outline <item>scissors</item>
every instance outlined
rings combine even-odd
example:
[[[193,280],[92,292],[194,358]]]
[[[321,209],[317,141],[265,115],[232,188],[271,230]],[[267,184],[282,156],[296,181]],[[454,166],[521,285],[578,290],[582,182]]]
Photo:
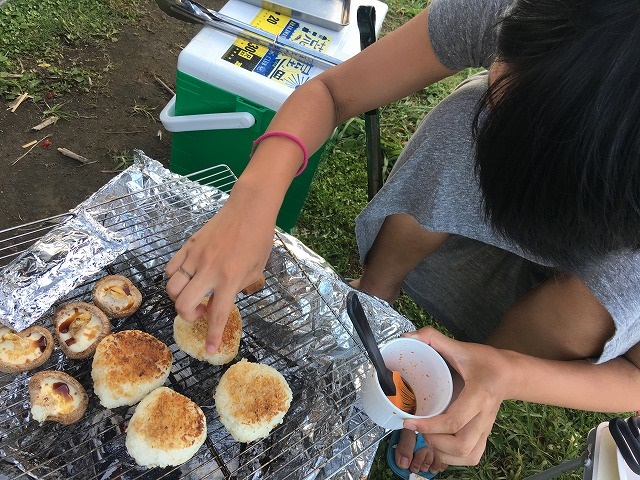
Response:
[[[640,416],[633,416],[625,420],[621,418],[614,418],[609,421],[609,430],[623,459],[624,459],[628,466],[635,474],[640,475]]]

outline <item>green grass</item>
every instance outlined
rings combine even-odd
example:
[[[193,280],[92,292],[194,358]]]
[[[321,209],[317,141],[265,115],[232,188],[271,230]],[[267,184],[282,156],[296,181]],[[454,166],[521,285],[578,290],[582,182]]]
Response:
[[[147,3],[143,0],[11,0],[0,8],[0,96],[9,101],[24,92],[29,92],[37,102],[71,90],[88,90],[104,73],[81,59],[72,59],[66,53],[71,49],[92,45],[98,47],[105,42],[116,41],[121,27],[137,19]],[[589,430],[612,416],[510,401],[503,404],[489,440],[485,455],[477,467],[452,467],[437,477],[444,479],[518,479],[582,454]],[[295,233],[303,242],[330,262],[338,272],[354,278],[361,273],[354,234],[354,219],[367,202],[367,184],[364,121],[357,117],[339,129],[317,173]],[[471,72],[465,72],[380,110],[381,138],[388,172],[412,133],[425,114]],[[410,0],[388,0],[389,11],[385,20],[384,33],[406,21],[424,8],[427,2]],[[394,306],[419,327],[434,323],[430,317],[404,295]],[[386,443],[382,442],[370,476],[371,480],[389,480],[394,477],[386,467],[383,456]],[[129,152],[113,152],[115,169],[125,168],[129,162]],[[64,117],[64,103],[43,103],[51,112]],[[148,110],[142,105],[133,105],[131,114],[146,115]],[[578,480],[583,477],[579,470],[557,478]]]
[[[105,73],[91,66],[87,59],[79,59],[66,54],[73,49],[86,46],[97,46],[104,42],[117,41],[118,34],[123,25],[134,21],[144,10],[140,8],[145,2],[141,0],[36,0],[11,0],[0,7],[0,97],[10,100],[27,91],[35,103],[48,96],[55,96],[73,89],[86,90]]]
[[[589,430],[613,416],[513,401],[503,403],[489,440],[486,451],[479,465],[474,467],[451,467],[437,477],[441,479],[498,480],[521,479],[558,464],[563,460],[579,457],[584,451]],[[317,172],[295,233],[301,240],[333,265],[337,271],[346,277],[357,277],[361,272],[354,232],[355,218],[367,203],[366,140],[363,119],[358,118],[341,127],[331,143]],[[423,117],[462,80],[474,72],[467,71],[438,83],[401,101],[380,109],[381,141],[385,157],[385,176],[389,171],[400,152]],[[389,9],[382,34],[396,27],[423,9],[427,2],[404,0],[388,0]],[[437,326],[425,312],[407,297],[403,295],[395,305],[396,309],[413,321],[417,328],[427,325]],[[396,478],[387,467],[384,456],[387,443],[382,441],[369,478],[373,480],[389,480]],[[560,480],[577,480],[582,478],[582,469],[556,477]]]

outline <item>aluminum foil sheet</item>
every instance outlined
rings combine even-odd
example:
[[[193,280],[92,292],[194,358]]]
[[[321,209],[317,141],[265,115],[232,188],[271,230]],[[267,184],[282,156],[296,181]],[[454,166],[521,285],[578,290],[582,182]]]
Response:
[[[2,322],[18,331],[25,329],[32,324],[61,296],[114,260],[127,249],[126,242],[117,235],[112,234],[97,223],[84,210],[78,210],[71,218],[40,240],[30,249],[1,271],[0,278],[0,318]]]
[[[214,191],[204,193],[199,186],[194,190],[193,182],[171,173],[141,152],[137,152],[135,164],[120,174],[70,213],[69,218],[51,231],[0,271],[0,322],[19,331],[35,323],[58,299],[86,281],[125,252],[131,249],[131,243],[148,235],[155,225],[162,228],[162,224],[158,222],[162,214],[175,215],[176,211],[185,209],[197,217],[202,215],[210,217],[219,206],[217,201],[227,197],[222,192]],[[151,222],[141,220],[140,215],[150,215]],[[171,191],[159,194],[167,185],[171,185]],[[197,198],[197,202],[189,203],[190,196]],[[135,205],[145,205],[141,209]]]
[[[32,295],[40,295],[35,286],[44,285],[50,308],[35,321],[50,328],[54,306],[69,301],[90,301],[91,288],[96,279],[109,272],[130,276],[143,292],[143,306],[130,318],[112,321],[112,331],[135,328],[149,332],[170,346],[174,357],[172,370],[166,385],[196,401],[206,414],[208,435],[205,443],[191,460],[176,468],[148,469],[136,465],[125,449],[126,425],[135,407],[103,408],[92,391],[91,360],[69,360],[58,347],[41,369],[65,370],[81,382],[89,395],[89,407],[80,422],[67,426],[49,422],[41,424],[31,419],[27,383],[33,371],[20,374],[0,374],[0,478],[85,479],[282,479],[329,479],[359,480],[368,474],[379,440],[387,434],[362,412],[358,391],[370,364],[345,311],[346,294],[352,290],[324,260],[291,235],[277,231],[265,271],[266,287],[252,295],[238,294],[236,302],[243,318],[243,336],[238,357],[271,365],[285,376],[295,396],[284,420],[267,438],[246,445],[235,442],[219,421],[212,394],[225,368],[202,363],[184,354],[173,342],[172,328],[175,311],[164,290],[164,266],[181,244],[222,206],[228,195],[221,190],[173,174],[139,151],[135,163],[76,209],[71,220],[50,232],[52,237],[72,237],[76,229],[86,235],[90,225],[95,235],[90,242],[105,254],[97,261],[93,250],[83,249],[84,242],[65,242],[62,255],[51,260],[59,265],[54,276],[38,242],[3,270],[3,281],[17,276],[18,266],[28,258],[44,259],[27,277]],[[414,328],[411,322],[380,300],[362,293],[361,301],[371,321],[373,332],[381,343]],[[74,259],[85,255],[86,266]]]

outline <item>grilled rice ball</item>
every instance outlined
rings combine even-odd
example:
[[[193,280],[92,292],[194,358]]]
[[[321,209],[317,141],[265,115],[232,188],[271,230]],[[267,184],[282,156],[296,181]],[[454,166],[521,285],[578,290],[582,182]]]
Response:
[[[113,408],[126,405],[134,405],[147,395],[151,391],[163,385],[169,375],[173,359],[170,349],[161,341],[149,334],[138,330],[126,330],[108,335],[99,343],[93,358],[92,369],[91,373],[93,380],[94,391],[105,408]]]
[[[218,350],[213,354],[206,352],[206,337],[208,325],[208,317],[206,313],[193,322],[188,322],[178,315],[174,318],[173,333],[174,339],[179,348],[190,356],[196,359],[207,362],[213,365],[223,365],[233,360],[236,356],[238,352],[242,333],[242,318],[237,306],[234,304],[230,313],[224,330],[221,344]],[[208,299],[204,299],[203,304],[207,304]]]
[[[0,372],[7,373],[19,373],[31,370],[41,365],[49,359],[54,347],[54,339],[50,332],[47,328],[40,326],[33,326],[19,332],[0,324]]]
[[[256,281],[245,287],[241,290],[242,293],[246,295],[251,295],[257,292],[263,288],[264,288],[266,280],[264,274],[261,274],[260,278],[256,280]]]
[[[135,411],[128,424],[126,435],[125,446],[138,465],[150,467],[163,467],[180,465],[190,459],[199,449],[206,439],[207,428],[204,414],[198,405],[188,398],[166,387],[159,387],[151,392],[136,406]]]
[[[142,300],[142,294],[129,278],[121,275],[109,275],[98,280],[94,286],[92,293],[92,297],[93,303],[105,313],[109,318],[124,318],[133,314],[140,307]]]
[[[215,404],[221,422],[237,442],[250,442],[268,436],[274,427],[282,423],[283,419],[289,408],[292,398],[292,392],[285,378],[274,368],[264,364],[254,363],[243,360],[231,366],[223,375],[214,393]]]
[[[83,386],[74,378],[65,372],[53,370],[45,370],[35,374],[29,379],[28,388],[30,397],[32,418],[41,423],[45,421],[52,421],[67,425],[77,422],[85,413],[88,403],[88,396]]]

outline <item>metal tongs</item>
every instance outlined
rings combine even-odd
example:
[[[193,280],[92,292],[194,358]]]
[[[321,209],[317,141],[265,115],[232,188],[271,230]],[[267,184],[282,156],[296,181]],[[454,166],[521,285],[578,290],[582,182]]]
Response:
[[[623,459],[634,474],[640,475],[640,416],[633,416],[625,420],[621,418],[614,418],[609,421],[609,430]]]
[[[264,46],[270,50],[277,49],[287,55],[318,67],[326,69],[343,62],[336,58],[308,48],[277,35],[209,9],[193,0],[155,0],[160,9],[170,16],[186,22],[202,24],[242,38],[251,42]]]

